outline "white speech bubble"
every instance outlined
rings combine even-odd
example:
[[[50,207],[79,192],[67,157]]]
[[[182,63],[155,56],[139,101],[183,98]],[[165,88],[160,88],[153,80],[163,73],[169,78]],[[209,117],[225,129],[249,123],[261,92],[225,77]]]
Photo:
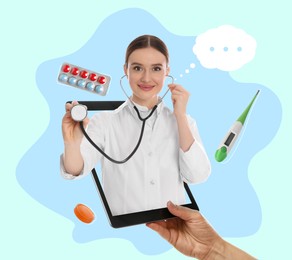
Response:
[[[251,36],[241,29],[236,28],[230,25],[222,25],[220,27],[208,30],[204,33],[197,36],[195,45],[193,47],[193,52],[197,57],[203,67],[210,69],[214,69],[216,68],[223,71],[234,71],[239,69],[245,64],[249,62],[254,58],[257,44],[255,39]]]

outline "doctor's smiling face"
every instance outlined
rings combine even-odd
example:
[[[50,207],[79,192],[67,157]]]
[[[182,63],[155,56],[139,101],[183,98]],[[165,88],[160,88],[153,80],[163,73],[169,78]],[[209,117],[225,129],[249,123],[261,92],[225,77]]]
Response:
[[[130,48],[131,44],[129,45],[128,50],[126,56],[126,61],[124,67],[124,71],[127,76],[133,93],[132,96],[132,100],[138,104],[148,107],[149,109],[156,105],[158,100],[158,95],[164,85],[164,81],[169,72],[168,61],[168,53],[164,43],[159,40],[158,44],[162,44],[163,48],[158,48],[155,46],[152,47],[150,38],[146,38],[154,36],[141,36],[140,38],[144,37],[146,46],[141,48],[141,46],[134,48]],[[154,38],[155,42],[156,44],[158,39]]]

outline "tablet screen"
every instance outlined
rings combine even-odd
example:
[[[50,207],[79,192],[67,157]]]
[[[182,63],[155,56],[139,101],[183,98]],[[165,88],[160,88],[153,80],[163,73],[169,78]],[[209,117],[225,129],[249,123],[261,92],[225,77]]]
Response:
[[[113,215],[112,212],[111,207],[104,192],[102,185],[100,181],[100,177],[94,168],[92,172],[93,179],[95,183],[103,205],[109,221],[110,225],[115,228],[125,227],[134,225],[141,224],[169,219],[174,217],[168,210],[166,207],[157,208],[153,209],[149,209],[142,211],[127,213],[129,214]],[[187,184],[185,182],[184,185],[186,199],[185,203],[180,205],[196,210],[199,210],[198,206]]]
[[[127,201],[121,199],[119,203],[117,198],[120,196],[119,191],[111,189],[106,189],[103,185],[102,173],[98,172],[94,169],[92,169],[92,176],[100,197],[109,221],[112,227],[116,228],[129,226],[167,219],[174,217],[167,209],[166,206],[167,201],[170,200],[176,204],[185,206],[197,210],[199,210],[196,202],[187,184],[182,182],[181,183],[180,187],[176,187],[175,192],[170,186],[168,190],[168,195],[164,196],[164,201],[159,201],[159,197],[154,194],[151,194],[152,197],[150,205],[147,201],[142,205],[142,203],[134,203],[142,200],[137,197],[143,198],[142,189],[138,189],[140,194],[133,194],[138,191],[136,187],[132,189],[136,192],[131,192],[131,187],[129,188],[129,196],[122,196],[129,198]],[[81,104],[86,105],[89,112],[93,113],[100,110],[113,110],[119,107],[124,101],[77,101]],[[149,183],[150,186],[156,184],[154,183]],[[91,117],[92,113],[87,115]],[[144,200],[148,200],[146,196]]]

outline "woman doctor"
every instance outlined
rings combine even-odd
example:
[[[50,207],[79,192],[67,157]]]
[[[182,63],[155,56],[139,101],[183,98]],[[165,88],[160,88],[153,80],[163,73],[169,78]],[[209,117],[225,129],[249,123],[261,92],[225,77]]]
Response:
[[[123,164],[114,164],[101,155],[83,136],[79,124],[71,118],[70,110],[76,103],[66,105],[66,112],[62,121],[62,130],[64,142],[64,152],[61,158],[61,175],[67,179],[76,179],[88,174],[100,160],[102,170],[103,188],[113,215],[117,215],[165,207],[169,199],[177,204],[185,203],[183,182],[192,183],[201,183],[207,179],[211,171],[210,162],[203,147],[195,121],[186,114],[189,93],[179,84],[169,84],[173,106],[173,111],[166,107],[163,102],[159,102],[159,95],[170,69],[168,65],[169,59],[167,47],[159,38],[151,35],[143,35],[133,40],[128,46],[125,59],[124,70],[132,90],[131,100],[127,101],[114,111],[103,112],[95,114],[91,119],[85,119],[84,124],[87,128],[87,133],[102,150],[116,160],[121,160],[127,157],[135,146],[139,137],[142,123],[133,107],[133,102],[138,109],[142,118],[146,117],[157,103],[159,105],[151,117],[146,121],[144,133],[140,147],[129,161]]]

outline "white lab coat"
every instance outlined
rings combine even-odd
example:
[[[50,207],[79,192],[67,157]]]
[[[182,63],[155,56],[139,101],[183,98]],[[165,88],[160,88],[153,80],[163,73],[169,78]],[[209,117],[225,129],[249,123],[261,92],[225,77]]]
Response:
[[[61,175],[67,179],[76,179],[87,175],[100,160],[101,164],[103,188],[113,215],[117,215],[165,207],[168,200],[178,204],[185,204],[185,198],[183,182],[192,183],[199,183],[205,181],[210,174],[211,170],[210,162],[202,144],[196,124],[192,118],[188,117],[191,130],[195,141],[187,152],[183,152],[179,146],[179,139],[176,119],[172,112],[161,102],[156,111],[146,122],[143,138],[140,146],[132,158],[124,164],[114,164],[105,158],[84,138],[81,144],[81,151],[84,161],[84,168],[81,174],[77,177],[64,172],[63,161],[61,156]],[[96,144],[100,147],[111,157],[117,160],[121,160],[125,158],[132,152],[138,141],[142,124],[133,108],[132,103],[128,100],[114,111],[100,112],[95,114],[90,120],[87,130],[88,134]],[[146,107],[136,105],[144,119],[150,113]]]

